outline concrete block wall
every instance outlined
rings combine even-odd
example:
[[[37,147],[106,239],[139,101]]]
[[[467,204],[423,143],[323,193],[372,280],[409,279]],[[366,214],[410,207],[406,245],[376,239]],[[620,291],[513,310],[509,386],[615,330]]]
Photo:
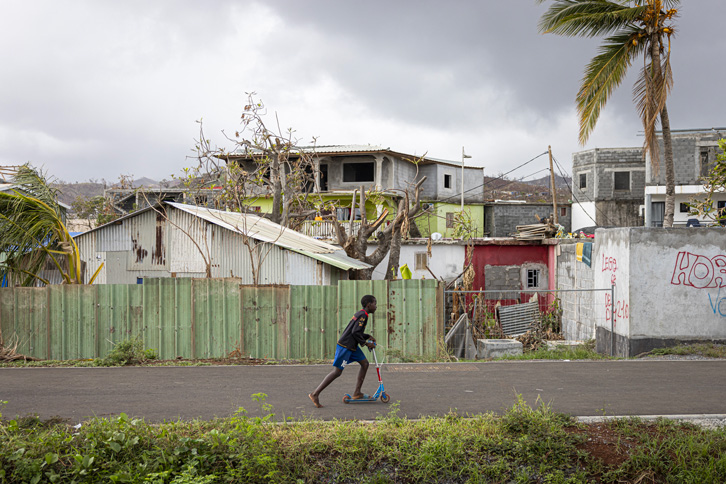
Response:
[[[573,163],[572,174],[573,172],[572,187],[573,195],[575,199],[581,202],[591,201],[595,201],[595,186],[596,182],[595,159],[595,150],[589,150],[580,152],[573,153]],[[580,188],[580,174],[586,174],[586,187],[583,189]]]
[[[716,146],[719,139],[726,138],[726,131],[718,131],[706,130],[704,131],[672,132],[672,141],[676,185],[696,185],[700,183],[700,147],[705,146]],[[665,185],[665,153],[663,145],[662,136],[659,137],[660,158],[658,175],[648,165],[647,178],[647,185]]]
[[[593,268],[576,259],[576,250],[577,240],[562,240],[557,249],[556,282],[558,290],[568,290],[558,294],[562,311],[562,333],[565,339],[583,341],[595,338],[595,323],[598,316],[595,311],[597,299],[605,297],[603,292],[593,292],[594,286],[594,272]],[[578,290],[578,292],[568,292],[572,290]]]
[[[642,217],[640,208],[644,200],[607,200],[596,202],[596,220],[600,226],[619,227],[636,227],[644,225],[644,217]]]
[[[521,290],[522,286],[521,277],[521,267],[516,265],[508,266],[496,266],[488,265],[484,267],[485,279],[485,291],[508,290]],[[497,299],[498,295],[491,295],[491,299]],[[486,298],[490,298],[489,294]]]
[[[539,223],[536,215],[542,218],[550,217],[553,212],[553,208],[551,204],[540,204],[495,203],[486,206],[485,213],[485,231],[492,237],[506,237],[516,233],[518,225],[534,224]],[[558,204],[558,223],[564,227],[566,232],[571,231],[571,224],[572,212],[570,204]],[[566,215],[562,217],[561,212],[562,207],[566,209]]]

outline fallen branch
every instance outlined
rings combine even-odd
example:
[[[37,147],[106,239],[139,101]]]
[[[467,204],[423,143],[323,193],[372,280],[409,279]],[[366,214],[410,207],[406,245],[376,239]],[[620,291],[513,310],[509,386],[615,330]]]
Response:
[[[17,348],[19,344],[19,339],[16,334],[14,343],[10,343],[7,347],[1,339],[0,342],[0,362],[7,362],[23,360],[24,361],[39,361],[39,358],[27,356],[17,353]]]

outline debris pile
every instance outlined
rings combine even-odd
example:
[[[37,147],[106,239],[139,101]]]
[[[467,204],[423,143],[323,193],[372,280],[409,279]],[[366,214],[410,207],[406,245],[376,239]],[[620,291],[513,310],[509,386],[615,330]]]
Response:
[[[551,223],[539,223],[537,224],[520,225],[516,226],[517,232],[514,237],[519,240],[541,240],[554,237],[558,234],[559,227]]]
[[[18,338],[16,337],[14,342],[6,346],[2,338],[0,336],[0,362],[8,362],[21,360],[26,361],[38,361],[39,359],[34,357],[30,357],[17,353],[17,349],[19,342]]]

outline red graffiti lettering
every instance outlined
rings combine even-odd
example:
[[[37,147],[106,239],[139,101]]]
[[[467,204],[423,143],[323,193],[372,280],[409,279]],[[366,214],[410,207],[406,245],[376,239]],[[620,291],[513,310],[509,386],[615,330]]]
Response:
[[[612,272],[610,278],[611,284],[615,284],[616,282],[617,260],[615,258],[606,256],[603,253],[602,260],[602,272],[610,271]]]
[[[617,261],[616,259],[612,257],[608,257],[603,254],[602,263],[603,261],[602,268],[602,272],[609,271],[616,272],[617,270]]]
[[[629,319],[629,304],[624,300],[617,300],[613,308],[612,300],[609,294],[605,294],[605,321],[610,322],[614,313],[615,317],[614,322],[617,322],[619,320]]]
[[[671,282],[672,285],[685,285],[700,289],[705,288],[715,288],[726,287],[726,255],[718,255],[711,258],[701,255],[685,252],[678,252]]]

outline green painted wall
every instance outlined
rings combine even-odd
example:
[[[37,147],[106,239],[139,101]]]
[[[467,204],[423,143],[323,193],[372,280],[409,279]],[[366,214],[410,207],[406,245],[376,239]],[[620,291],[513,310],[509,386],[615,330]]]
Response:
[[[106,356],[116,343],[138,336],[143,340],[145,348],[155,348],[161,359],[226,357],[231,354],[273,359],[332,358],[339,335],[360,306],[361,296],[372,293],[378,300],[378,310],[369,321],[369,331],[384,347],[411,356],[436,356],[438,339],[443,337],[444,308],[443,287],[433,280],[379,281],[340,281],[337,286],[247,286],[234,279],[203,279],[165,278],[146,279],[142,285],[56,285],[43,288],[0,288],[0,329],[7,345],[13,343],[17,337],[18,353],[43,359],[80,359]]]
[[[455,204],[434,202],[429,202],[433,207],[422,216],[415,221],[423,236],[426,237],[432,233],[436,232],[440,233],[445,237],[450,238],[454,236],[454,229],[446,226],[447,213],[459,213],[461,209],[461,204]],[[464,210],[471,218],[475,233],[475,237],[484,237],[484,205],[465,205]]]

